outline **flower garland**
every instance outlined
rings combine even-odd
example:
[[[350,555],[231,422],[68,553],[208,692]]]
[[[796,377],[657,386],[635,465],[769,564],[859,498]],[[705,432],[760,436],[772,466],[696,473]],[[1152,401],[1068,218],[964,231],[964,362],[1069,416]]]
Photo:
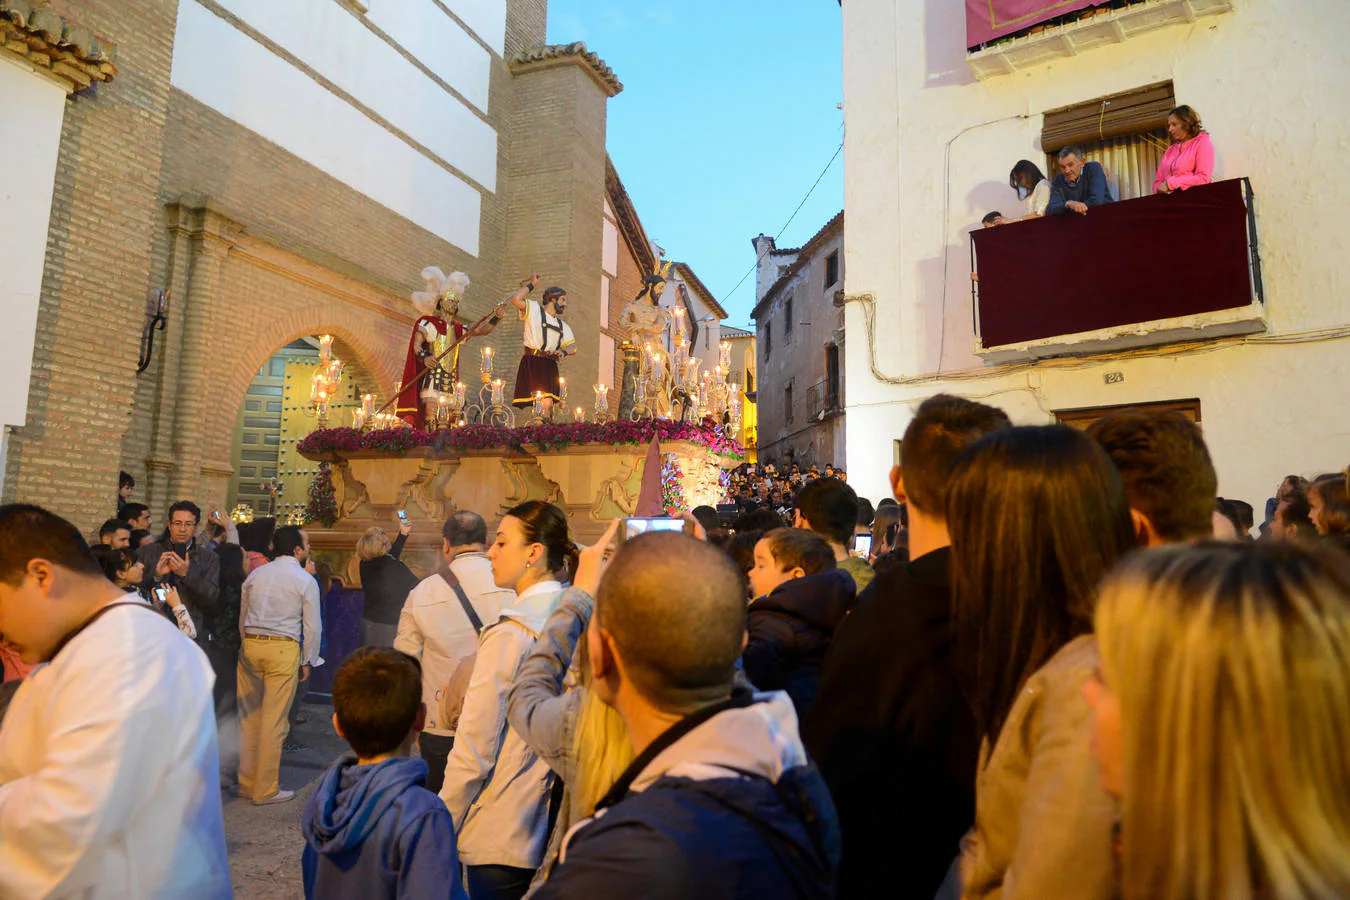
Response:
[[[402,452],[422,447],[456,451],[538,446],[546,450],[561,449],[573,444],[597,443],[619,445],[648,443],[654,436],[661,441],[685,441],[700,446],[717,455],[736,460],[745,459],[745,448],[719,428],[656,419],[637,422],[569,423],[508,428],[486,424],[474,424],[432,432],[406,428],[363,431],[350,428],[332,428],[315,431],[299,442],[297,450],[304,455],[368,450]]]
[[[682,483],[684,474],[676,454],[668,453],[661,472],[662,492],[662,505],[670,515],[678,515],[687,509],[686,500]]]
[[[338,518],[338,509],[336,499],[336,493],[332,478],[331,465],[327,462],[320,462],[317,473],[310,485],[308,502],[305,511],[306,521],[317,522],[326,527],[330,527],[335,524]]]

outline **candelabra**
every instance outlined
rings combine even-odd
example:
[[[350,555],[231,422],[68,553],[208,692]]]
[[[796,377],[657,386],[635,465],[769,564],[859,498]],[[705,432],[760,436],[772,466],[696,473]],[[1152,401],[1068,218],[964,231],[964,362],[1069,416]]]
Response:
[[[608,395],[609,389],[605,384],[601,383],[594,386],[594,403],[593,412],[594,420],[597,424],[612,420],[609,413]]]
[[[485,373],[483,383],[478,393],[477,401],[461,411],[463,418],[469,422],[510,427],[515,427],[515,411],[504,403],[504,382],[500,378],[492,379],[490,373]]]
[[[327,428],[330,403],[338,390],[344,366],[340,360],[332,356],[332,345],[333,339],[331,335],[323,335],[320,339],[320,357],[311,380],[311,389],[310,406],[304,411],[316,416],[319,429]]]
[[[475,403],[465,406],[465,386],[461,383],[455,385],[453,421],[457,423],[468,422],[479,424],[491,424],[506,427],[515,427],[515,411],[504,402],[504,382],[499,378],[493,379],[494,349],[486,345],[480,348],[480,386]]]
[[[635,422],[644,420],[651,417],[651,411],[646,402],[646,396],[648,380],[645,376],[639,376],[635,383],[633,410],[630,415],[630,419]]]

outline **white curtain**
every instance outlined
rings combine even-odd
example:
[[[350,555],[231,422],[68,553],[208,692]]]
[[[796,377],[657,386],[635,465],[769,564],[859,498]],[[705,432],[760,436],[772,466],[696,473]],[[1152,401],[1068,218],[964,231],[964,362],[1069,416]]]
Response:
[[[1111,139],[1107,141],[1084,145],[1083,149],[1085,161],[1095,161],[1101,164],[1117,201],[1151,195],[1153,181],[1168,143],[1165,132],[1157,131]],[[1057,158],[1053,155],[1048,158],[1048,169],[1053,173],[1058,171]]]

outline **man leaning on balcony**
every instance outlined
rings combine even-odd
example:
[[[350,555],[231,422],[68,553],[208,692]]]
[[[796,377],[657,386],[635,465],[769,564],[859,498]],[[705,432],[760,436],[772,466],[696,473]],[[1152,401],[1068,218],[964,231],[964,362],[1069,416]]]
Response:
[[[1112,201],[1105,173],[1098,162],[1084,162],[1081,149],[1075,146],[1068,146],[1059,151],[1058,158],[1060,173],[1052,180],[1050,201],[1046,209],[1046,215],[1062,215],[1069,211],[1084,216],[1090,207],[1103,205]]]

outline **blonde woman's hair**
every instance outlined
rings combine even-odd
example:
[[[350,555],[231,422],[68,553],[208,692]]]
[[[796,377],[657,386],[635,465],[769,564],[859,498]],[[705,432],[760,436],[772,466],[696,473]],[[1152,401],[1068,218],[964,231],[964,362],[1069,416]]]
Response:
[[[1326,898],[1350,896],[1350,560],[1286,542],[1246,544],[1216,543],[1159,549],[1132,556],[1102,586],[1094,619],[1103,677],[1120,702],[1122,757],[1122,885],[1124,898]]]
[[[376,559],[388,553],[392,547],[392,543],[385,530],[379,526],[369,528],[358,541],[356,551],[358,557],[362,562]]]
[[[576,767],[574,782],[570,785],[572,821],[577,822],[593,814],[596,806],[635,758],[626,725],[616,710],[604,703],[591,688],[592,680],[587,648],[587,636],[584,632],[575,650],[582,698],[574,730],[572,752]]]

